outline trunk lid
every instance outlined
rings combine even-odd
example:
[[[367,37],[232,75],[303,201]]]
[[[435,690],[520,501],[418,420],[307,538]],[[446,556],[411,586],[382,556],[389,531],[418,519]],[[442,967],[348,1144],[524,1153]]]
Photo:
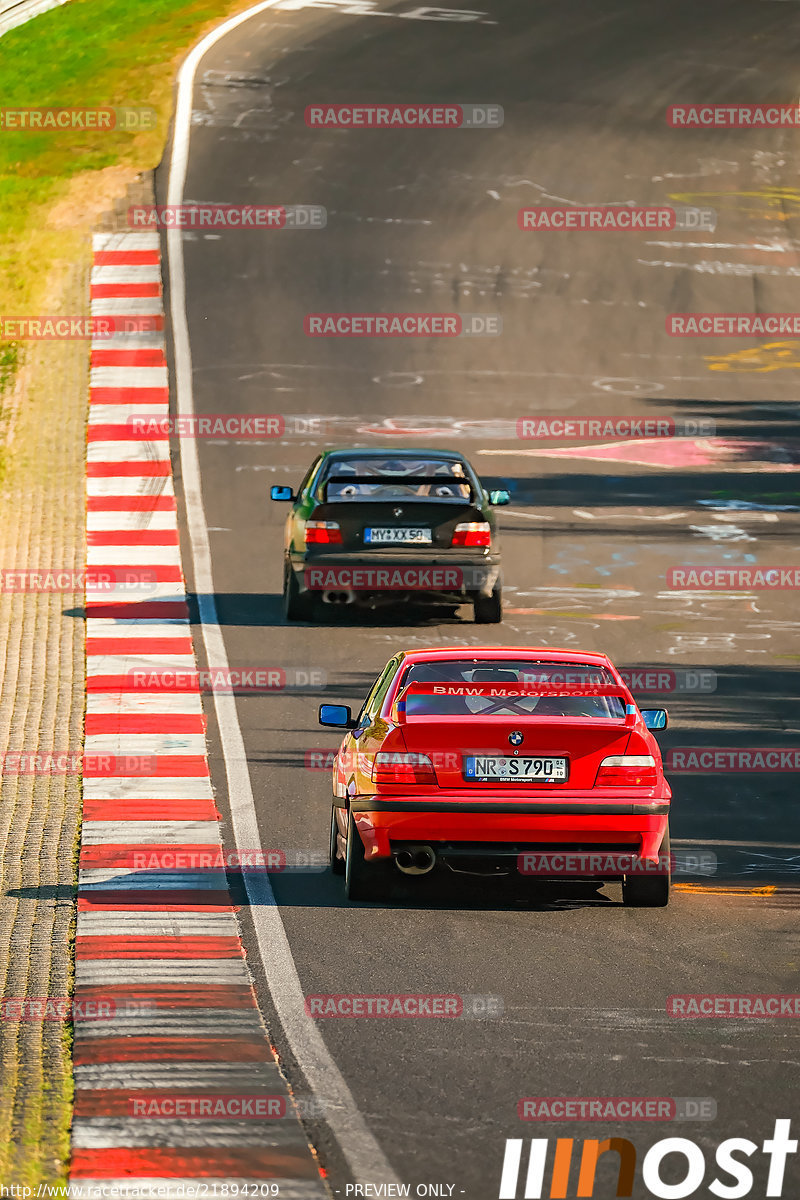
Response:
[[[361,552],[367,554],[396,553],[402,558],[451,549],[454,528],[459,523],[485,520],[481,510],[467,500],[428,500],[364,501],[358,500],[321,501],[309,516],[311,520],[336,522],[341,529],[342,543],[318,548],[326,551]],[[423,535],[407,541],[368,540],[367,530],[390,531],[410,530],[421,531]]]

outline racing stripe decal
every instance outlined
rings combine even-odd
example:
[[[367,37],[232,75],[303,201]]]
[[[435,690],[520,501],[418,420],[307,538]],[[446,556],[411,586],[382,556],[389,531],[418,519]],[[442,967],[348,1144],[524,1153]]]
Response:
[[[76,1099],[72,1135],[71,1196],[92,1198],[95,1186],[124,1186],[128,1200],[169,1200],[200,1180],[249,1186],[249,1195],[269,1194],[261,1185],[276,1184],[286,1200],[317,1200],[327,1193],[260,1018],[231,895],[207,759],[201,681],[193,652],[167,435],[138,435],[133,417],[164,422],[169,415],[158,236],[147,232],[96,235],[91,286],[92,316],[148,317],[147,327],[98,336],[92,344],[87,464],[87,702],[74,1007]]]

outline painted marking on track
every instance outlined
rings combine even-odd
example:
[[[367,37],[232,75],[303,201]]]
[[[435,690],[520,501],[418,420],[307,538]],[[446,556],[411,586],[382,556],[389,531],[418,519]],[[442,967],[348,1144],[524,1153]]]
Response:
[[[399,19],[404,19],[466,23],[497,24],[494,20],[486,19],[489,15],[482,11],[451,9],[435,6],[420,6],[408,11],[383,11],[376,8],[377,0],[278,0],[275,6],[278,11],[297,11],[311,8],[337,12],[343,15],[387,17]]]
[[[723,356],[705,356],[709,371],[740,372],[763,373],[786,369],[800,369],[800,341],[769,342],[757,347],[732,352]]]
[[[800,462],[772,461],[778,451],[782,457],[786,448],[779,443],[745,441],[732,438],[706,438],[647,438],[611,443],[538,449],[480,449],[477,454],[487,456],[534,457],[610,462],[668,470],[712,467],[723,464],[730,470],[753,472],[763,469],[762,464],[769,461],[771,471],[790,472],[800,469]]]
[[[592,620],[623,621],[640,620],[638,615],[629,615],[563,612],[540,608],[516,608],[504,606],[504,612],[513,615],[545,615],[552,618]]]
[[[302,989],[283,922],[267,874],[243,873],[259,953],[276,1012],[299,1068],[314,1095],[324,1106],[327,1124],[357,1182],[375,1181],[398,1187],[400,1182],[366,1123],[316,1024],[306,1014]],[[180,438],[180,462],[200,621],[207,659],[221,670],[229,669],[228,657],[217,615],[210,543],[203,501],[197,441]],[[179,70],[167,203],[182,204],[188,167],[195,76],[200,63],[211,47],[248,20],[276,8],[277,0],[265,0],[220,24],[193,48]],[[240,851],[261,844],[246,751],[234,697],[215,692],[214,702],[231,803],[231,823],[236,845]],[[171,312],[175,361],[176,407],[179,416],[194,416],[191,345],[188,325],[182,231],[169,228],[167,238]]]
[[[668,198],[673,201],[700,207],[710,205],[719,210],[739,212],[754,218],[771,221],[786,221],[797,215],[800,210],[800,189],[785,187],[768,187],[763,189],[750,191],[692,192],[670,194]]]
[[[673,890],[691,894],[724,895],[762,897],[771,896],[777,893],[778,889],[776,885],[768,885],[753,888],[732,886],[716,886],[697,884],[682,883],[673,885]]]

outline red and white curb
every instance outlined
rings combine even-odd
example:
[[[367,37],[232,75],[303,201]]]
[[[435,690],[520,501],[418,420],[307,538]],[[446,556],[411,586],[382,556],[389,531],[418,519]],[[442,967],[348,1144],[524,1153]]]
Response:
[[[87,586],[87,707],[84,754],[97,758],[85,772],[76,951],[74,1072],[75,1088],[70,1195],[101,1198],[117,1185],[128,1199],[231,1196],[230,1184],[239,1184],[239,1196],[279,1195],[284,1200],[314,1200],[328,1195],[261,1023],[225,870],[141,869],[141,855],[222,850],[220,826],[209,774],[199,683],[189,691],[132,688],[131,671],[196,670],[181,562],[168,438],[132,438],[130,417],[169,416],[158,236],[150,233],[116,233],[95,236],[91,315],[154,315],[158,331],[119,333],[93,340],[87,458],[87,567],[115,572],[111,587]],[[241,1119],[210,1117],[170,1116],[171,1102],[230,1097],[280,1097],[284,1117]],[[137,588],[115,574],[139,570],[153,582]],[[109,775],[100,756],[117,756],[118,773]],[[130,760],[153,755],[145,776]]]

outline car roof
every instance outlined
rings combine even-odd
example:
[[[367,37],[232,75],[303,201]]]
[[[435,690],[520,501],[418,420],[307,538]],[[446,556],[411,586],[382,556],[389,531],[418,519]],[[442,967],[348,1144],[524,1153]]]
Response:
[[[377,457],[408,458],[412,460],[418,460],[422,458],[435,458],[465,462],[465,457],[460,452],[436,448],[402,449],[395,446],[382,447],[365,449],[361,447],[345,448],[324,451],[321,457],[326,460],[355,457],[364,458]]]
[[[401,652],[403,665],[418,663],[474,659],[480,661],[496,660],[533,659],[540,662],[548,662],[586,664],[600,666],[608,666],[612,665],[608,656],[602,653],[547,647],[502,646],[498,647],[460,647],[440,647]]]

